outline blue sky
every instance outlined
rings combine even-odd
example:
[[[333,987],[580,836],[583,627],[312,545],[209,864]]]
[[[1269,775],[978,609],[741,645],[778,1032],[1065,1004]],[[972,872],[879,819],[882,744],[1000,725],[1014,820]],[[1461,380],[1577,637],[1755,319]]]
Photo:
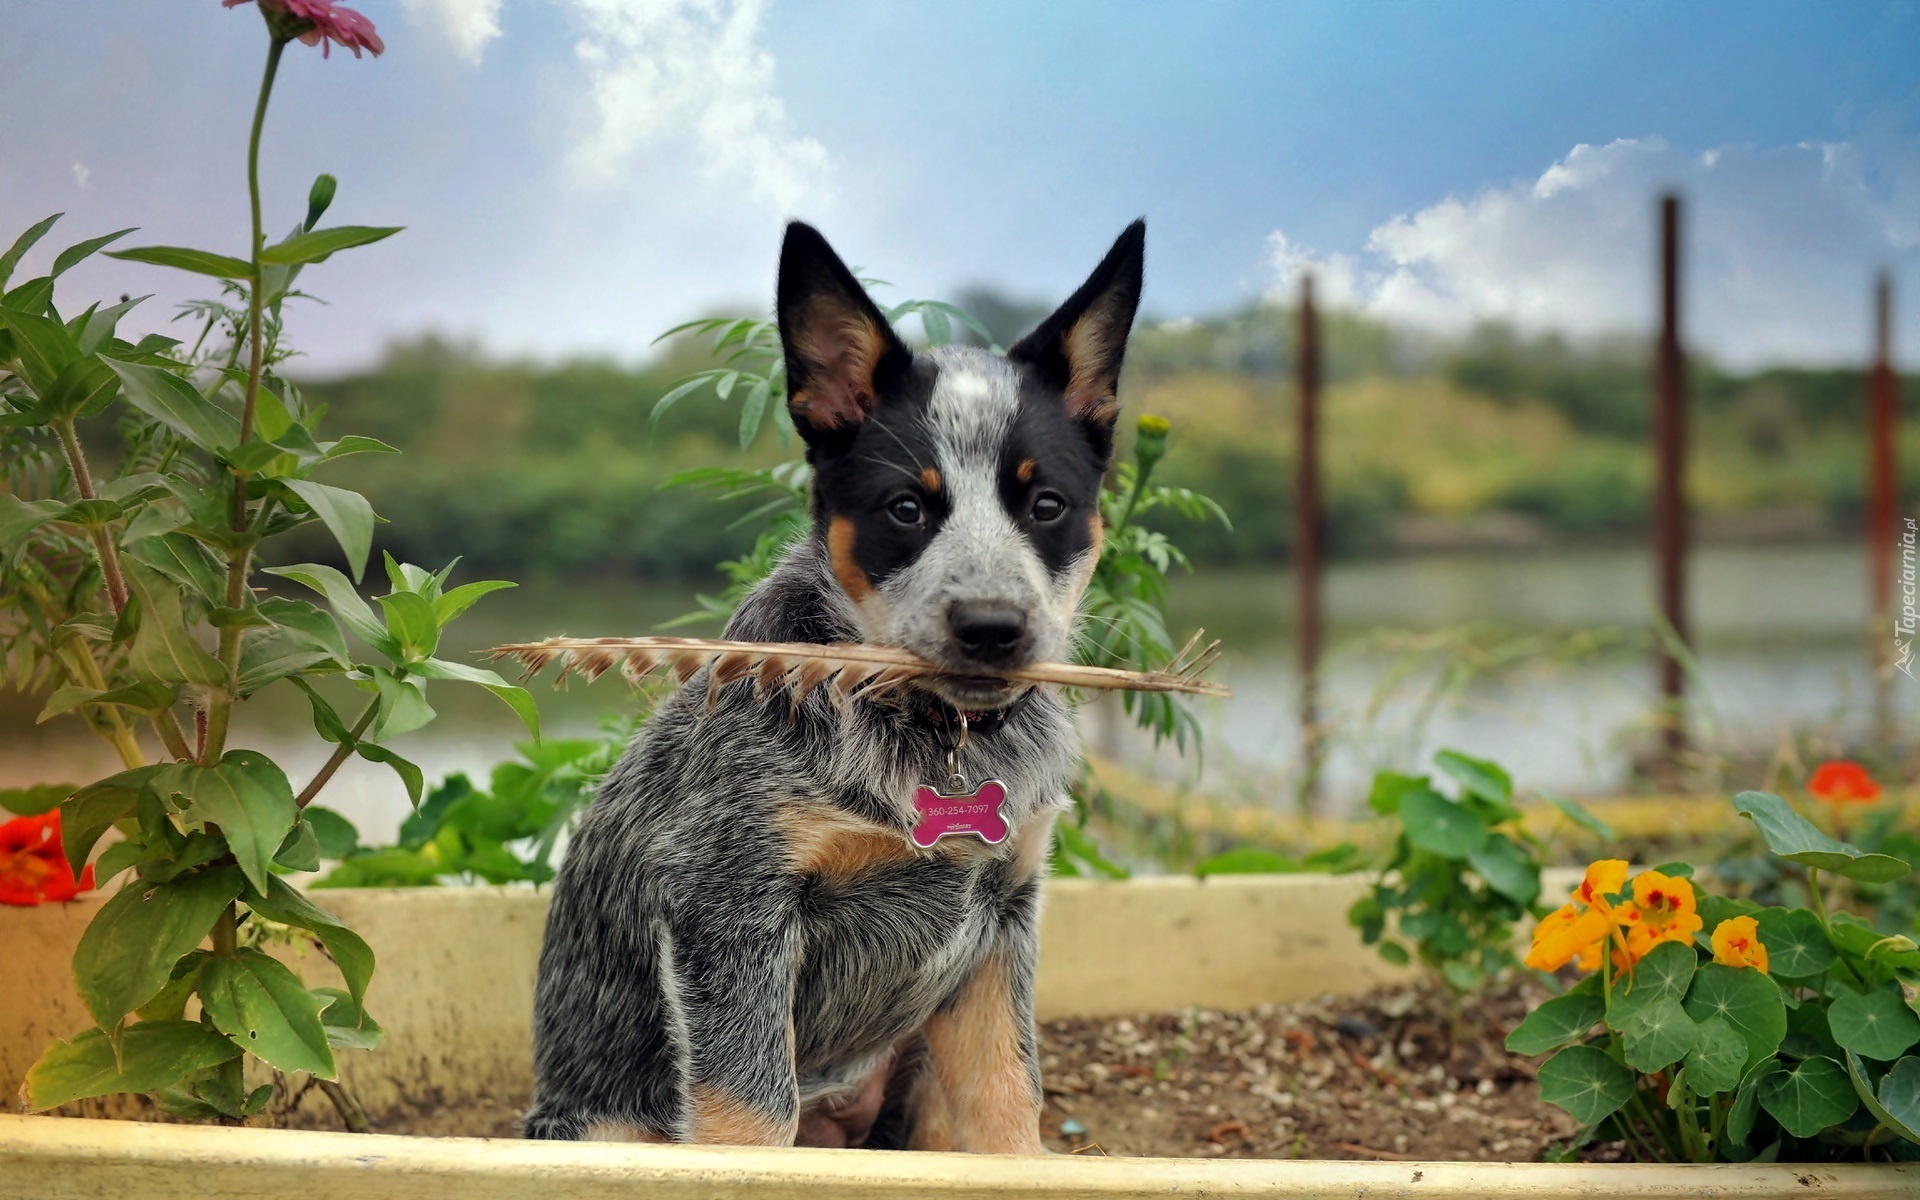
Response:
[[[1646,328],[1653,196],[1672,185],[1689,196],[1689,326],[1697,347],[1737,363],[1850,360],[1864,348],[1867,279],[1891,265],[1907,296],[1898,330],[1908,350],[1920,348],[1920,12],[1914,0],[1848,3],[916,3],[870,0],[362,0],[390,48],[378,61],[292,48],[268,123],[268,225],[290,225],[314,172],[341,176],[334,221],[405,224],[401,237],[315,268],[307,282],[332,304],[303,314],[294,334],[320,369],[369,362],[388,339],[436,328],[511,354],[641,356],[658,328],[719,305],[765,305],[783,218],[813,219],[851,260],[897,283],[893,296],[944,295],[975,281],[1043,299],[1064,296],[1132,216],[1150,219],[1149,312],[1159,319],[1206,314],[1289,291],[1308,269],[1337,303],[1448,333],[1490,316],[1584,335]],[[207,0],[13,0],[1,57],[0,236],[64,208],[67,239],[138,223],[133,240],[244,247],[243,137],[264,43],[256,15]],[[192,289],[157,269],[99,262],[74,272],[63,302],[76,307],[96,292],[158,292],[149,324]]]

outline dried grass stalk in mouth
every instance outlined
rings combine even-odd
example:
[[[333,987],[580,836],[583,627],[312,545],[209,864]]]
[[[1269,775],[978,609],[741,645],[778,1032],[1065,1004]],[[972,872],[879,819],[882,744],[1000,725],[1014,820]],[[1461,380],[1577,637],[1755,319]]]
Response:
[[[662,636],[629,638],[550,638],[540,642],[497,646],[488,652],[492,658],[518,661],[528,677],[558,663],[557,685],[576,674],[591,681],[615,669],[632,685],[654,675],[669,675],[682,686],[703,668],[709,667],[706,702],[710,708],[724,686],[750,678],[756,697],[764,700],[780,689],[787,692],[795,709],[813,692],[824,687],[836,705],[897,691],[917,681],[956,674],[905,650],[856,644],[762,643]],[[1219,658],[1218,640],[1201,645],[1198,632],[1164,668],[1153,672],[1056,663],[1036,663],[1010,671],[967,673],[1032,684],[1051,684],[1079,689],[1173,692],[1225,697],[1231,694],[1225,686],[1198,678]]]

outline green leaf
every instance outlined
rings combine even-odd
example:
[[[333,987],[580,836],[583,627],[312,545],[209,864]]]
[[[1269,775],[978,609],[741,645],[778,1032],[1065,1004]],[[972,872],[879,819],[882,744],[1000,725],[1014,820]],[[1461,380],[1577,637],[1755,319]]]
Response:
[[[424,596],[412,591],[398,591],[376,598],[385,613],[387,631],[400,649],[399,661],[408,664],[430,657],[438,644],[439,630],[432,605]]]
[[[1629,1070],[1597,1048],[1589,1046],[1572,1046],[1560,1051],[1541,1066],[1538,1075],[1541,1099],[1562,1108],[1583,1125],[1593,1125],[1617,1111],[1633,1094],[1635,1077]]]
[[[1829,921],[1830,936],[1837,949],[1860,959],[1911,972],[1920,972],[1920,951],[1911,939],[1901,935],[1884,935],[1864,920],[1850,913],[1839,912],[1832,915]]]
[[[1802,865],[1826,870],[1864,882],[1883,883],[1904,877],[1910,870],[1908,863],[1888,855],[1866,852],[1853,845],[1827,836],[1777,795],[1748,790],[1734,797],[1735,810],[1753,820],[1774,854]]]
[[[39,815],[59,806],[63,800],[78,790],[71,784],[44,784],[18,788],[0,789],[0,809],[18,816],[32,816]]]
[[[306,601],[275,597],[260,600],[258,607],[260,614],[286,636],[297,639],[309,648],[323,652],[327,659],[344,668],[352,662],[338,623],[333,616]]]
[[[1494,833],[1481,846],[1468,852],[1468,864],[1484,878],[1492,889],[1524,906],[1530,905],[1539,897],[1541,886],[1539,866],[1513,841],[1504,834]]]
[[[1633,1018],[1626,1022],[1622,1034],[1622,1045],[1627,1065],[1639,1072],[1649,1074],[1662,1070],[1685,1057],[1700,1044],[1698,1028],[1677,999],[1667,997],[1637,1009]]]
[[[177,699],[177,688],[150,683],[140,683],[103,692],[69,685],[57,689],[49,698],[47,704],[37,718],[37,723],[86,704],[123,706],[147,712],[167,707]]]
[[[1757,1089],[1758,1103],[1795,1138],[1810,1138],[1848,1119],[1860,1105],[1844,1067],[1830,1058],[1816,1057],[1800,1061],[1768,1077]]]
[[[495,591],[512,588],[519,585],[508,581],[488,580],[465,584],[445,592],[433,602],[434,616],[438,624],[443,628],[465,612],[482,597]]]
[[[345,575],[330,566],[309,563],[280,567],[264,568],[265,573],[291,579],[323,595],[337,618],[363,642],[383,654],[393,655],[397,650],[382,621],[375,616],[372,609],[359,595]]]
[[[358,832],[351,822],[333,810],[317,805],[310,805],[302,812],[316,834],[318,854],[324,859],[337,860],[348,857],[357,847]]]
[[[249,891],[245,899],[249,908],[262,917],[314,933],[339,969],[355,1002],[363,1004],[365,991],[375,965],[374,955],[364,940],[281,879],[276,876],[270,879],[265,894]]]
[[[313,872],[318,870],[320,865],[318,839],[312,824],[302,816],[274,854],[273,865],[295,872]]]
[[[1721,1018],[1714,1017],[1696,1025],[1698,1036],[1696,1045],[1687,1053],[1685,1068],[1693,1090],[1702,1096],[1733,1091],[1739,1085],[1748,1053],[1746,1041],[1734,1028]]]
[[[1405,795],[1412,791],[1429,789],[1429,780],[1426,776],[1415,777],[1388,771],[1380,771],[1373,777],[1367,804],[1373,811],[1382,815],[1390,816],[1399,812],[1400,804]]]
[[[425,698],[423,679],[398,674],[385,668],[374,668],[372,674],[377,696],[378,707],[368,738],[375,742],[421,728],[432,721],[436,714]]]
[[[1604,842],[1612,842],[1617,837],[1611,826],[1578,802],[1555,794],[1544,794],[1543,798],[1566,816],[1578,826]]]
[[[276,629],[248,637],[242,647],[237,685],[242,696],[250,695],[273,682],[316,666],[335,663],[330,651],[317,649],[304,638]]]
[[[401,231],[402,227],[341,226],[298,233],[261,251],[260,259],[263,264],[283,265],[306,264],[322,261],[334,252],[379,241]]]
[[[1214,875],[1276,874],[1299,873],[1302,865],[1296,860],[1259,847],[1249,846],[1238,846],[1210,858],[1195,866],[1193,874],[1202,878]]]
[[[305,1071],[323,1078],[333,1078],[336,1068],[327,1034],[321,1020],[322,1004],[285,965],[257,950],[241,947],[234,957],[213,956],[203,967],[200,993],[205,1013],[215,1026],[247,1051],[282,1071]]]
[[[1460,805],[1429,789],[1423,788],[1406,792],[1401,799],[1400,812],[1408,837],[1417,848],[1449,858],[1460,859],[1483,846],[1488,837],[1488,830],[1480,819]]]
[[[1887,982],[1864,994],[1846,991],[1834,999],[1828,1009],[1829,1028],[1835,1041],[1846,1050],[1866,1058],[1887,1061],[1895,1060],[1920,1040],[1920,1018],[1907,1005],[1899,983]]]
[[[9,493],[0,493],[0,545],[16,546],[33,530],[53,519],[65,509],[66,505],[57,500],[23,501]]]
[[[36,223],[21,234],[4,254],[0,254],[0,288],[4,288],[12,274],[27,251],[44,236],[63,214],[56,213]]]
[[[1788,1010],[1788,1032],[1782,1043],[1780,1053],[1787,1058],[1805,1058],[1823,1055],[1838,1060],[1844,1053],[1832,1034],[1825,1007],[1816,1001],[1800,1003]]]
[[[424,788],[424,774],[418,766],[384,746],[371,742],[356,743],[356,753],[365,760],[389,766],[400,778],[408,793],[411,803],[417,806]]]
[[[79,874],[94,846],[112,824],[133,811],[146,781],[160,768],[156,766],[144,766],[124,771],[81,789],[61,804],[63,849],[75,874]]]
[[[158,367],[106,358],[105,363],[119,376],[129,403],[199,448],[215,454],[236,445],[239,439],[239,421],[231,413],[210,401],[182,377]]]
[[[384,1029],[346,992],[338,988],[323,987],[313,989],[314,995],[326,1003],[322,1013],[322,1019],[329,1042],[336,1049],[375,1050],[384,1038]]]
[[[1770,973],[1780,977],[1809,977],[1821,974],[1835,963],[1838,958],[1818,917],[1809,910],[1769,907],[1753,914],[1758,924],[1759,941],[1767,948]]]
[[[133,640],[129,663],[137,679],[163,685],[183,683],[217,686],[227,681],[226,667],[198,641],[183,614],[177,585],[140,564],[128,560],[123,563],[124,578],[141,603],[141,622]]]
[[[240,893],[245,879],[236,867],[218,867],[163,884],[125,886],[102,906],[82,935],[74,953],[73,970],[76,989],[98,1025],[111,1030],[128,1014],[152,998],[168,981],[174,965],[206,939],[219,915]]]
[[[1732,1143],[1743,1144],[1748,1140],[1757,1119],[1759,1108],[1758,1091],[1784,1069],[1780,1061],[1769,1055],[1749,1068],[1741,1082],[1728,1118],[1727,1135]]]
[[[1613,996],[1608,1019],[1612,1028],[1622,1031],[1645,1010],[1668,1000],[1681,1001],[1686,995],[1698,964],[1698,955],[1691,945],[1674,942],[1663,942],[1649,950],[1630,972],[1614,977]]]
[[[195,950],[176,963],[170,974],[169,982],[150,1000],[136,1011],[142,1022],[182,1020],[188,1002],[196,991],[202,966],[211,955],[207,950]]]
[[[55,259],[50,274],[57,277],[101,249],[129,233],[136,231],[136,227],[131,227],[83,241],[65,249]]]
[[[177,583],[190,588],[209,604],[224,604],[225,583],[223,567],[203,545],[182,533],[168,533],[141,539],[126,549],[130,556]]]
[[[293,791],[279,765],[255,750],[230,750],[216,767],[205,768],[190,764],[166,765],[150,783],[164,798],[180,798],[174,805],[195,826],[217,825],[250,883],[257,889],[264,889],[273,857],[298,818]]]
[[[1579,986],[1544,1002],[1527,1015],[1506,1038],[1505,1045],[1510,1052],[1522,1055],[1535,1055],[1578,1042],[1603,1018],[1606,1004],[1597,989],[1598,976],[1591,976]]]
[[[281,482],[304,501],[334,535],[346,556],[354,580],[358,582],[362,577],[370,550],[375,515],[371,504],[360,493],[307,480],[287,479]]]
[[[108,257],[166,267],[225,279],[248,280],[253,276],[253,266],[244,259],[189,248],[162,246],[151,246],[108,252]]]
[[[539,716],[537,706],[525,689],[508,683],[493,671],[438,659],[430,658],[413,666],[411,670],[427,678],[471,683],[481,686],[502,700],[520,719],[534,738],[539,739]]]
[[[1512,797],[1512,781],[1507,772],[1492,761],[1473,758],[1455,751],[1444,749],[1435,754],[1434,763],[1437,769],[1460,785],[1464,794],[1474,796],[1498,807],[1507,807]]]
[[[88,1029],[69,1041],[55,1042],[28,1072],[25,1083],[29,1108],[37,1113],[74,1100],[117,1093],[145,1093],[158,1090],[191,1073],[227,1062],[241,1054],[226,1038],[194,1021],[150,1021],[131,1025],[120,1033],[117,1046],[99,1029]]]
[[[1920,1058],[1906,1057],[1898,1061],[1881,1080],[1878,1096],[1871,1090],[1863,1063],[1857,1055],[1848,1052],[1846,1059],[1849,1078],[1859,1099],[1878,1121],[1891,1131],[1911,1142],[1920,1143]]]
[[[1748,1043],[1750,1063],[1772,1055],[1784,1039],[1787,1028],[1785,1006],[1779,988],[1768,975],[1750,968],[1738,968],[1710,962],[1700,966],[1685,1003],[1686,1011],[1698,1024],[1717,1016],[1727,1021]]]
[[[0,319],[13,333],[16,354],[28,380],[43,396],[53,390],[61,375],[80,355],[77,345],[64,326],[56,320],[20,310],[10,305],[0,310]]]

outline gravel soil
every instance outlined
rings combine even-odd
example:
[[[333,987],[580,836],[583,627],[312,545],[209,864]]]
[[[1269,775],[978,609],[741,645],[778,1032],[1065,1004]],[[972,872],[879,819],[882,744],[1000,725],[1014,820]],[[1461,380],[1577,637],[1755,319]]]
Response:
[[[1443,991],[1425,984],[1238,1012],[1197,1011],[1047,1022],[1040,1031],[1047,1102],[1042,1124],[1047,1146],[1055,1151],[1122,1156],[1332,1158],[1532,1161],[1576,1131],[1570,1117],[1538,1101],[1534,1062],[1505,1053],[1504,1036],[1544,994],[1529,986],[1491,991],[1471,1000],[1455,1020]],[[518,1104],[504,1100],[483,1106],[381,1114],[375,1121],[380,1132],[428,1135],[518,1137]]]

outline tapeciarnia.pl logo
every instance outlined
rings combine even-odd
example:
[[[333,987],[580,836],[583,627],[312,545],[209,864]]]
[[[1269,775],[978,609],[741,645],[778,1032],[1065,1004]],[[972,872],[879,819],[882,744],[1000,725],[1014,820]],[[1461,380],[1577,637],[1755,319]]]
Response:
[[[1901,571],[1899,577],[1902,603],[1900,613],[1896,618],[1894,636],[1894,666],[1910,678],[1914,679],[1914,638],[1920,622],[1920,613],[1916,607],[1916,539],[1920,532],[1914,517],[1907,517],[1901,539]]]

